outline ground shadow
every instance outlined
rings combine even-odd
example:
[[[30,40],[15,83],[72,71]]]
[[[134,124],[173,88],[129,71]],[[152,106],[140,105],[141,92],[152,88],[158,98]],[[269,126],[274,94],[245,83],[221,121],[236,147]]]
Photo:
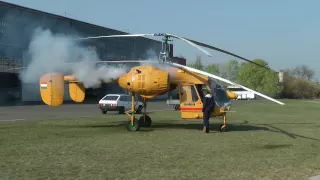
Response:
[[[151,127],[149,129],[157,130],[158,129],[179,129],[198,130],[202,130],[202,123],[191,123],[187,124],[177,123],[153,123]],[[235,124],[228,124],[227,129],[227,131],[250,131],[265,130],[269,130],[269,129],[265,127],[249,125]],[[108,124],[103,124],[87,125],[81,127],[94,128],[109,128],[126,126],[127,122],[128,121],[120,121],[116,122],[108,122]],[[213,131],[218,131],[219,129],[220,124],[216,123],[211,123],[209,128]]]
[[[311,140],[320,141],[320,139],[309,137],[301,135],[295,134],[296,133],[291,133],[280,128],[273,126],[275,125],[267,124],[260,124],[266,126],[272,128],[268,131],[280,133],[288,136],[293,139],[297,139],[297,137]]]
[[[268,131],[273,132],[280,133],[285,135],[293,139],[297,139],[297,137],[311,140],[320,141],[320,139],[314,138],[309,137],[296,134],[292,133],[291,133],[280,128],[273,126],[276,124],[290,124],[295,125],[300,124],[298,125],[305,124],[317,124],[315,123],[307,123],[301,122],[303,123],[297,122],[293,123],[278,123],[262,124],[258,124],[256,125],[267,127]],[[242,122],[244,123],[240,123],[240,125],[246,124],[250,123],[247,121]]]
[[[271,150],[275,149],[286,148],[294,146],[291,144],[272,144],[270,145],[265,145],[256,147],[256,148],[261,149],[267,149]]]
[[[318,141],[320,141],[320,139],[313,138],[288,132],[271,124],[249,124],[248,120],[243,122],[244,123],[234,124],[229,124],[228,123],[226,132],[230,132],[235,131],[235,132],[244,131],[266,131],[283,134],[293,139],[301,138],[306,139]],[[167,129],[179,129],[198,130],[202,130],[202,123],[153,123],[151,127],[146,129],[156,130]],[[89,125],[83,126],[81,127],[94,128],[104,128],[121,127],[126,126],[127,122],[128,121],[117,121],[115,122],[110,122],[107,124],[103,124]],[[211,123],[210,125],[210,129],[213,133],[214,132],[219,130],[220,123]],[[273,147],[264,147],[270,149]],[[142,129],[140,130],[144,129],[146,128],[140,128]]]

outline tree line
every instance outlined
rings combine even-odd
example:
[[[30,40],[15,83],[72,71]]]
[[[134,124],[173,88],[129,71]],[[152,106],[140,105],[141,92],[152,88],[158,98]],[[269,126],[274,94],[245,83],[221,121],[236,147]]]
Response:
[[[305,65],[298,66],[291,69],[287,69],[283,70],[283,78],[281,83],[279,77],[278,72],[271,69],[263,68],[251,63],[247,62],[240,63],[235,60],[231,60],[225,63],[217,64],[212,64],[205,66],[202,62],[200,56],[197,56],[196,61],[191,64],[186,65],[221,77],[237,83],[262,93],[268,96],[275,98],[300,99],[316,99],[320,98],[320,83],[316,80],[314,80],[314,71]],[[259,59],[255,59],[252,61],[263,66],[270,68],[268,64],[265,60]],[[226,87],[228,84],[221,83]]]

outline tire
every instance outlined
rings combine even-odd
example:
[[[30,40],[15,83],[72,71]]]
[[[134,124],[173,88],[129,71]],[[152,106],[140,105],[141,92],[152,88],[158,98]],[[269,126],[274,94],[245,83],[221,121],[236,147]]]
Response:
[[[146,121],[144,121],[144,116],[142,116],[139,118],[140,126],[143,127],[151,127],[152,121],[150,117],[146,115]]]
[[[134,124],[132,127],[131,120],[128,121],[127,126],[127,130],[130,131],[139,131],[140,127],[140,125],[139,120],[135,118],[134,120]]]
[[[102,115],[103,114],[106,114],[108,112],[105,110],[101,110]]]
[[[119,107],[119,114],[124,114],[125,112],[125,111],[124,107]]]

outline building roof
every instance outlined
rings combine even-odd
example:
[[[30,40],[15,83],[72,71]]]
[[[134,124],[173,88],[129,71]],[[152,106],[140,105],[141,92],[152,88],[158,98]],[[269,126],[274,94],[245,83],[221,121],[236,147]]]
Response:
[[[108,29],[113,30],[119,32],[119,34],[130,34],[128,33],[114,29],[94,24],[88,22],[82,21],[76,19],[63,16],[55,14],[42,11],[30,8],[15,4],[2,1],[0,1],[0,5],[5,5],[15,7],[13,8],[18,8],[33,12],[37,13],[44,14],[58,18],[64,19],[66,20],[75,21],[81,23],[88,24],[86,25],[94,26],[98,28]],[[149,38],[143,37],[139,37],[142,38],[155,41],[157,42],[161,42],[160,41]]]

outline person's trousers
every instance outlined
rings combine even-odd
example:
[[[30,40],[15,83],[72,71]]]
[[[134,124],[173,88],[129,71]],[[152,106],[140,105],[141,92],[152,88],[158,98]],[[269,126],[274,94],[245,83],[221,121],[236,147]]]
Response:
[[[212,112],[213,111],[204,111],[203,114],[203,126],[207,128],[208,130],[209,128],[209,119]]]

